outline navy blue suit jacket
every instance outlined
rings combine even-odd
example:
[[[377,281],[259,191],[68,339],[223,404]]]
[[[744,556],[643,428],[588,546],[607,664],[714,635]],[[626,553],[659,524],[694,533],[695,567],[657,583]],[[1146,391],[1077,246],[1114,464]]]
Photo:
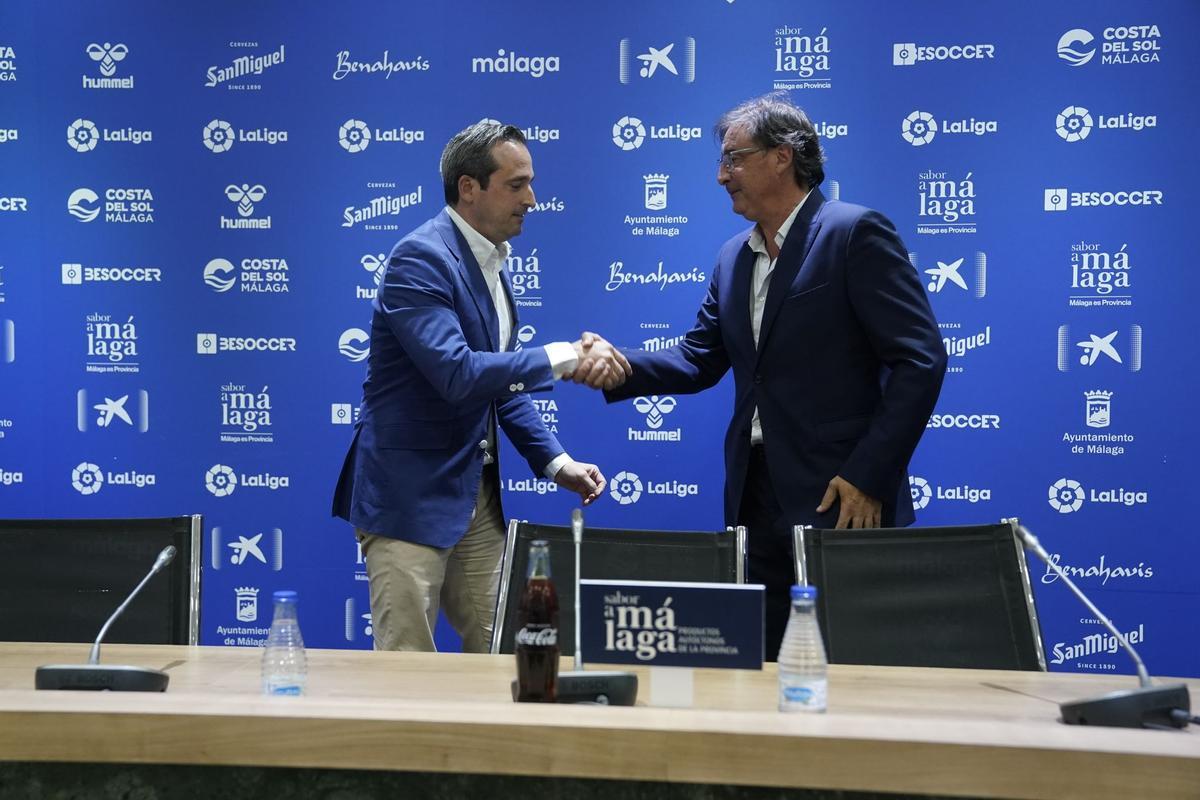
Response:
[[[660,352],[627,352],[634,372],[628,381],[607,396],[610,401],[645,395],[694,393],[714,385],[732,367],[735,384],[733,415],[725,436],[725,524],[736,524],[748,465],[753,409],[759,409],[769,474],[788,523],[834,527],[838,506],[819,516],[815,510],[835,474],[882,502],[882,525],[909,525],[914,518],[907,478],[907,465],[936,403],[946,366],[946,353],[923,287],[892,224],[877,212],[852,204],[826,200],[815,188],[796,216],[771,275],[757,348],[754,342],[750,317],[752,271],[756,256],[747,243],[753,228],[734,236],[721,248],[710,286],[694,326],[679,345]]]
[[[518,321],[507,273],[501,272],[514,321],[506,352],[497,352],[499,324],[493,301],[478,263],[445,209],[400,241],[393,249],[373,307],[368,368],[359,420],[335,490],[332,513],[371,533],[441,547],[452,546],[465,534],[474,508],[481,476],[489,420],[492,414],[537,476],[564,449],[544,424],[527,393],[552,389],[555,378],[544,347],[514,351]]]

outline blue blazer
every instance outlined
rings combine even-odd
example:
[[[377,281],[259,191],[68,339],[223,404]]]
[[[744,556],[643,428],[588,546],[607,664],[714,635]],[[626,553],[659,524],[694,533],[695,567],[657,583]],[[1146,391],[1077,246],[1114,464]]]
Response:
[[[514,321],[506,352],[498,352],[498,317],[479,264],[445,209],[395,245],[373,306],[368,364],[360,417],[334,493],[333,514],[370,533],[440,547],[451,547],[465,534],[473,512],[481,477],[489,419],[493,416],[537,476],[563,449],[535,409],[527,392],[551,390],[555,378],[543,347],[514,351],[518,320],[507,273],[501,273]]]
[[[750,317],[752,271],[756,256],[747,243],[753,227],[732,238],[721,248],[713,277],[695,324],[681,344],[663,351],[626,353],[634,370],[630,380],[606,396],[611,401],[644,395],[694,393],[714,385],[732,367],[735,385],[733,414],[724,442],[726,476],[724,502],[726,525],[737,522],[747,470],[753,409],[758,405],[770,478],[788,523],[833,527],[839,514],[837,505],[821,516],[815,512],[830,480],[837,474],[882,502],[882,525],[910,525],[914,518],[906,472],[909,461],[935,405],[948,359],[923,287],[892,224],[880,214],[860,206],[825,199],[815,188],[794,220],[770,279],[757,348],[754,342]]]

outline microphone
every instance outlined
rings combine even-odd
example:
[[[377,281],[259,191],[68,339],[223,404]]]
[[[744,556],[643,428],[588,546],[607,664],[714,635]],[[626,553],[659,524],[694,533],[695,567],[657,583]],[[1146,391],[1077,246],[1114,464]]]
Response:
[[[48,665],[37,667],[35,677],[35,688],[41,690],[100,690],[123,691],[165,691],[170,677],[164,672],[152,669],[130,666],[99,664],[101,642],[111,626],[152,577],[172,561],[176,554],[176,548],[169,544],[158,555],[153,565],[147,574],[103,625],[91,648],[87,665]]]
[[[631,672],[613,671],[585,671],[581,647],[580,585],[581,567],[581,547],[583,531],[582,511],[577,508],[572,511],[572,532],[575,556],[574,585],[574,606],[575,670],[568,672],[560,672],[558,676],[557,703],[588,703],[606,705],[635,705],[638,686],[637,675]]]
[[[1188,724],[1190,713],[1190,699],[1188,687],[1184,683],[1160,686],[1153,685],[1142,659],[1115,626],[1084,594],[1044,549],[1037,538],[1028,529],[1018,524],[1014,527],[1021,541],[1042,560],[1121,644],[1135,664],[1140,684],[1137,689],[1113,692],[1099,697],[1060,704],[1061,721],[1068,724],[1139,728],[1183,728]]]

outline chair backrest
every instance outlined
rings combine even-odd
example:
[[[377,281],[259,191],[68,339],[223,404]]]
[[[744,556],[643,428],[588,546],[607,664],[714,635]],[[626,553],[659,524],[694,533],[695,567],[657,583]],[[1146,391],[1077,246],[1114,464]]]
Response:
[[[740,527],[715,532],[657,531],[586,528],[580,547],[583,579],[648,580],[744,583],[746,528]],[[491,653],[511,653],[518,623],[520,600],[527,581],[529,543],[539,538],[549,542],[551,569],[560,604],[559,640],[563,653],[572,654],[574,649],[574,546],[570,527],[537,524],[512,520],[509,525],[497,601],[496,619],[491,645]]]
[[[1028,670],[1046,670],[1045,659],[1025,557],[1012,520],[996,524],[918,528],[831,530],[794,527],[797,582],[818,587],[818,616],[830,663]]]
[[[202,519],[197,515],[167,518],[125,519],[0,520],[0,641],[93,642],[106,620],[149,571],[163,546],[175,545],[175,559],[148,583],[109,630],[106,643],[198,644],[200,550]]]

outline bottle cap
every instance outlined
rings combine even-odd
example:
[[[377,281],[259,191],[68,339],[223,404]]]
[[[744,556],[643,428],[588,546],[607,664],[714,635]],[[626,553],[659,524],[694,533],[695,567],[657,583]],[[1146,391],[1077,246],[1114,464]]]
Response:
[[[791,598],[793,601],[798,600],[815,600],[817,596],[817,588],[813,586],[808,586],[794,585],[791,589]]]
[[[285,602],[296,603],[298,600],[298,593],[293,590],[278,590],[273,593],[273,600],[276,602]]]

